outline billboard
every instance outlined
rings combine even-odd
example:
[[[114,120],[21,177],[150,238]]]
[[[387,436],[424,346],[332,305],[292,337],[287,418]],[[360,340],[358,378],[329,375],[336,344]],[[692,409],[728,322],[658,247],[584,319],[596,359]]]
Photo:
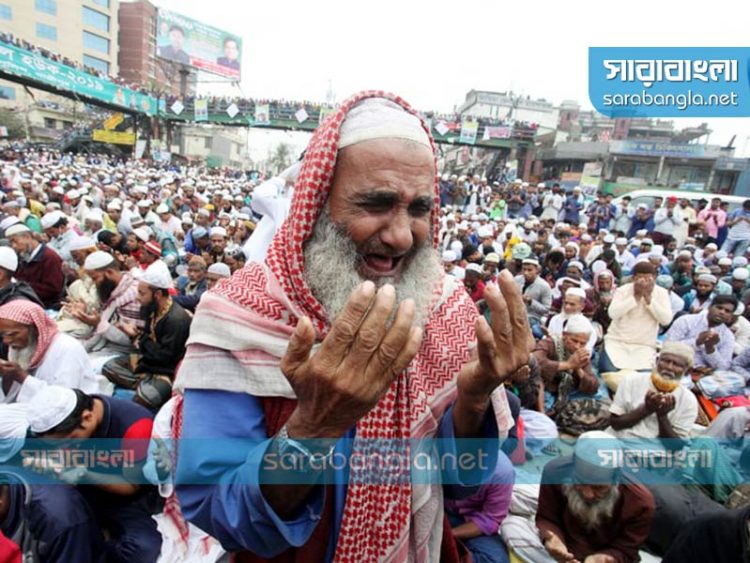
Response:
[[[241,64],[242,41],[240,37],[226,32],[168,10],[159,9],[157,24],[157,55],[167,60],[191,66],[204,71],[239,80]]]

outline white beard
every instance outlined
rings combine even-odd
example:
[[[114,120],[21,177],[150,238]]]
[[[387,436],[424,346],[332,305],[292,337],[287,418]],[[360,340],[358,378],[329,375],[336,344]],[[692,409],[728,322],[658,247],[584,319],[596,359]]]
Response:
[[[9,348],[8,355],[8,360],[19,364],[23,370],[28,370],[37,348],[37,342],[36,338],[32,336],[28,344],[23,348]]]
[[[619,498],[619,487],[613,486],[609,494],[602,500],[592,504],[587,503],[579,494],[571,484],[562,484],[562,490],[567,502],[567,507],[575,518],[589,531],[593,530],[599,526],[603,521],[612,517],[615,505]]]
[[[361,259],[351,238],[332,222],[325,209],[316,222],[312,236],[304,246],[305,278],[312,292],[324,308],[331,320],[335,319],[342,311],[353,290],[365,280],[356,270]],[[415,302],[415,315],[414,326],[424,327],[429,317],[429,308],[436,285],[443,275],[440,257],[428,242],[401,259],[405,261],[401,275],[397,278],[379,278],[375,284],[379,287],[389,283],[395,287],[397,303],[410,298]]]

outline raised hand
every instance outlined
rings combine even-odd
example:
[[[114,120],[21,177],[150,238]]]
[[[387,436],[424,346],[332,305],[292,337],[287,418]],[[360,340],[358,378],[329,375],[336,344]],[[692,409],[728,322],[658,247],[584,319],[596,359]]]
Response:
[[[300,400],[287,425],[289,436],[303,438],[338,438],[368,413],[377,403],[392,383],[416,355],[421,345],[422,330],[412,326],[415,313],[415,303],[409,299],[400,304],[392,324],[387,325],[395,304],[395,291],[392,285],[384,285],[376,294],[374,283],[367,281],[360,285],[351,295],[343,311],[333,323],[330,331],[315,354],[310,355],[315,339],[315,331],[309,319],[304,318],[300,320],[291,338],[287,352],[281,362],[281,369]]]
[[[568,562],[572,563],[576,561],[575,556],[570,552],[568,550],[566,546],[563,542],[557,535],[550,531],[546,531],[543,535],[544,546],[551,557],[559,562]]]
[[[485,290],[484,298],[490,308],[492,328],[481,315],[477,320],[475,326],[477,337],[477,357],[468,362],[459,373],[457,384],[459,395],[482,399],[488,398],[491,392],[520,368],[528,364],[530,352],[535,346],[522,296],[511,274],[505,269],[498,277],[498,284],[489,284]]]

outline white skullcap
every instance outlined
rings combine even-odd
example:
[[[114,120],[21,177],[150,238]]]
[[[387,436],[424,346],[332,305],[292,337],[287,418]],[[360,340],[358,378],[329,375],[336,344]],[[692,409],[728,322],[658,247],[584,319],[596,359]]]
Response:
[[[627,239],[623,237],[619,237],[614,241],[616,245],[627,245]]]
[[[592,324],[581,314],[575,314],[568,318],[563,325],[563,332],[573,334],[591,334],[592,330]]]
[[[728,253],[722,250],[719,250],[716,254],[716,258],[720,260],[728,257]]]
[[[615,235],[609,234],[603,238],[603,242],[609,244],[615,243],[617,241],[616,240],[614,236]],[[628,242],[626,241],[621,244],[625,244]]]
[[[647,235],[648,234],[648,230],[646,229],[641,229],[636,231],[636,236],[639,236],[643,237]],[[645,205],[644,203],[643,205]],[[647,209],[647,206],[646,207]]]
[[[578,268],[582,273],[584,269],[584,268],[583,264],[579,261],[575,260],[568,262],[568,267],[574,267]]]
[[[68,246],[68,251],[76,251],[96,247],[96,241],[89,237],[81,236],[77,236],[71,240]]]
[[[486,225],[479,228],[477,234],[479,238],[482,238],[493,237],[494,234],[493,229],[491,226]]]
[[[29,425],[28,420],[28,403],[0,404],[0,463],[6,462],[17,454],[24,445]]]
[[[165,204],[163,203],[156,207],[156,213],[159,214],[169,213],[170,212],[169,207]]]
[[[93,210],[91,211],[85,215],[84,220],[87,221],[92,221],[102,223],[103,219],[101,213]]]
[[[79,198],[81,194],[78,190],[74,189],[67,191],[67,197],[70,199],[75,199]]]
[[[220,262],[221,263],[214,263],[208,267],[207,273],[216,274],[222,277],[231,277],[231,271],[228,265]]]
[[[340,128],[339,149],[362,142],[375,139],[403,139],[413,141],[432,149],[429,138],[419,118],[411,114],[395,103],[382,98],[368,98],[357,104],[349,111]]]
[[[13,224],[5,230],[5,236],[10,237],[21,234],[31,233],[31,230],[24,223],[18,222]]]
[[[718,246],[714,243],[710,243],[705,246],[705,247],[706,250],[710,249],[715,251],[718,250]]]
[[[173,283],[172,278],[166,263],[161,260],[158,260],[153,263],[143,272],[136,275],[136,277],[139,281],[143,282],[152,287],[163,289],[169,289],[173,287]]]
[[[122,206],[121,202],[117,201],[112,201],[107,205],[107,209],[110,210],[122,210]]]
[[[714,275],[707,273],[706,274],[702,274],[698,276],[697,281],[706,281],[710,283],[715,284],[717,283],[717,279]]]
[[[103,251],[96,251],[86,257],[84,264],[84,270],[90,271],[102,269],[112,265],[116,259],[110,254]]]
[[[141,200],[137,202],[137,206],[140,207],[144,208],[152,206],[150,200]]]
[[[723,266],[731,266],[732,264],[732,259],[728,258],[722,258],[718,261],[718,265]]]
[[[467,271],[472,271],[477,273],[482,274],[483,271],[481,266],[475,263],[469,263],[465,269]]]
[[[692,347],[684,343],[676,341],[665,341],[662,345],[660,353],[661,354],[667,353],[683,357],[688,361],[689,367],[693,365],[694,359],[694,351]]]
[[[592,273],[595,275],[607,269],[607,266],[605,262],[601,260],[597,260],[592,264],[591,269]]]
[[[640,242],[641,245],[649,245],[653,246],[653,240],[650,238],[643,238]]]
[[[732,278],[736,280],[743,281],[747,280],[750,276],[750,272],[745,268],[736,268],[732,274]]]
[[[210,236],[217,235],[221,236],[225,238],[227,237],[227,232],[225,228],[218,226],[210,229]]]
[[[525,265],[533,265],[537,267],[541,267],[539,261],[535,258],[527,258],[522,260],[522,264]]]
[[[545,188],[546,186],[546,184],[542,182],[537,184],[537,188]]]
[[[733,260],[733,266],[737,268],[746,267],[748,264],[748,259],[743,256],[736,256]]]
[[[450,246],[450,250],[454,251],[455,252],[457,256],[461,256],[463,252],[463,244],[459,241],[453,241]]]
[[[61,211],[53,211],[45,214],[41,219],[41,225],[44,230],[48,229],[55,226],[66,215]]]
[[[452,263],[456,261],[457,257],[455,252],[451,250],[447,250],[443,252],[442,257],[442,261],[448,263]]]
[[[690,250],[684,249],[678,253],[678,257],[692,258],[692,253]]]
[[[593,240],[591,236],[587,233],[584,233],[580,238],[580,240],[586,242],[590,242]]]
[[[147,227],[141,227],[134,229],[133,233],[137,236],[137,238],[144,242],[148,242],[151,237],[151,230]]]
[[[500,260],[499,255],[496,253],[489,253],[485,258],[485,263],[494,263],[499,264]]]
[[[587,299],[586,298],[585,290],[579,287],[571,287],[566,290],[565,295],[568,296],[576,296],[582,299],[583,300]]]
[[[28,409],[27,416],[31,431],[38,434],[46,432],[54,428],[64,421],[75,410],[77,403],[77,395],[72,389],[60,386],[48,385],[39,390],[28,403]]]
[[[7,246],[0,246],[0,267],[1,267],[11,272],[15,272],[17,270],[18,262],[18,257],[15,251],[11,248]]]

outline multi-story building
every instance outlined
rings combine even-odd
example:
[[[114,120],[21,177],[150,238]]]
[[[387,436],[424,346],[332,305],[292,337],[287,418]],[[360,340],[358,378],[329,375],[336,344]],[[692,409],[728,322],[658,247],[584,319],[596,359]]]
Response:
[[[0,0],[0,31],[11,34],[30,43],[107,74],[114,76],[118,74],[118,14],[119,0]],[[31,89],[31,95],[22,85],[0,79],[0,107],[16,108],[24,113],[25,127],[30,139],[43,141],[52,140],[87,112],[83,104]]]
[[[191,160],[205,161],[209,166],[228,166],[238,168],[245,168],[249,162],[247,154],[247,131],[243,128],[230,127],[224,128],[213,126],[183,126],[182,146],[175,144],[171,148],[172,154],[179,154]]]

